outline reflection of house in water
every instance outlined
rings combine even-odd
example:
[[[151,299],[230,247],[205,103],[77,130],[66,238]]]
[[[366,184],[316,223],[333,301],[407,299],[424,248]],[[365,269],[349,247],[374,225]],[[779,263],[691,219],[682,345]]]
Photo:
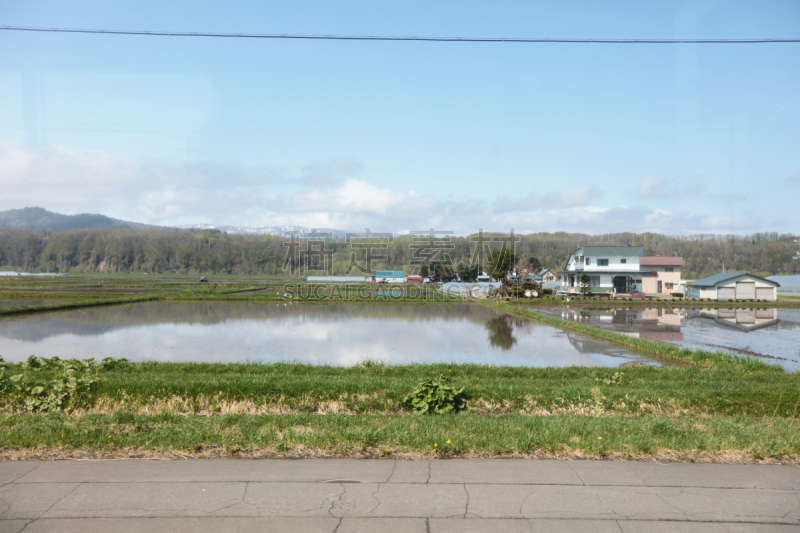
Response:
[[[597,323],[606,324],[615,332],[629,336],[650,340],[663,341],[679,341],[684,339],[681,330],[681,315],[678,310],[666,309],[650,309],[636,310],[632,309],[582,310],[567,309],[562,312],[562,319],[576,322]]]
[[[777,309],[772,308],[770,309],[720,309],[698,310],[687,310],[686,315],[687,318],[697,318],[710,319],[721,326],[728,327],[747,332],[777,324],[779,322],[777,318]]]
[[[647,340],[664,341],[679,341],[683,340],[683,334],[681,331],[681,316],[679,311],[670,309],[647,309],[642,311],[642,329],[640,337]]]
[[[778,324],[777,309],[660,309],[654,308],[637,310],[633,309],[568,309],[561,310],[561,318],[568,321],[589,323],[625,335],[658,341],[680,341],[685,338],[681,330],[682,320],[696,320],[738,330],[746,332]]]

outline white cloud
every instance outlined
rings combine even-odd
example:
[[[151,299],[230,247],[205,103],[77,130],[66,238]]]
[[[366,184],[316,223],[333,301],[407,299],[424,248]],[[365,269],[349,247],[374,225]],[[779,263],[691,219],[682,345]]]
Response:
[[[738,202],[746,199],[746,195],[728,190],[715,191],[711,186],[710,180],[704,182],[702,178],[698,176],[682,179],[668,179],[662,176],[648,174],[641,177],[637,190],[637,196],[641,198],[656,199],[690,198],[702,195],[703,199],[724,203]]]
[[[659,176],[649,174],[641,177],[637,192],[638,196],[644,198],[670,198],[681,197],[690,194],[696,194],[706,188],[698,177],[690,179],[675,179],[669,180],[663,176]]]
[[[9,195],[0,210],[37,205],[60,213],[97,213],[138,222],[165,225],[200,223],[256,227],[288,224],[346,230],[402,231],[434,229],[466,234],[479,230],[528,232],[565,231],[597,234],[622,231],[650,231],[670,234],[746,232],[762,230],[759,218],[687,214],[678,202],[670,202],[670,209],[620,205],[608,207],[597,204],[609,198],[599,189],[588,185],[548,194],[530,194],[520,198],[483,199],[477,193],[462,201],[459,193],[443,192],[441,197],[412,189],[383,186],[349,175],[361,171],[359,162],[348,160],[336,160],[304,168],[320,177],[316,185],[306,180],[287,180],[279,171],[269,170],[259,176],[260,169],[243,167],[237,164],[207,162],[183,165],[154,160],[142,161],[97,150],[61,149],[40,165],[47,152],[18,144],[0,144],[0,191]],[[673,198],[670,184],[662,177],[644,176],[639,187],[640,196]],[[18,189],[14,188],[30,174]]]
[[[419,193],[413,190],[381,187],[363,180],[347,178],[341,186],[336,188],[327,188],[315,187],[292,195],[273,198],[268,200],[265,205],[270,211],[287,216],[299,217],[303,220],[312,220],[317,226],[356,230],[370,229],[374,231],[393,231],[397,228],[403,227],[417,229],[427,228],[437,216],[441,216],[444,211],[445,204],[432,196]],[[313,225],[303,221],[302,225]]]
[[[304,166],[300,179],[306,179],[310,178],[314,184],[321,186],[328,186],[341,183],[343,179],[363,171],[363,166],[359,161],[352,159],[338,158],[329,160],[323,163],[317,163]]]
[[[575,207],[588,205],[600,199],[604,193],[596,187],[590,185],[586,185],[561,191],[556,193],[544,194],[530,194],[520,197],[504,198],[496,202],[494,210],[497,212],[514,212],[531,210],[531,206],[543,206],[563,208]]]
[[[402,211],[410,210],[418,212],[437,203],[433,197],[422,195],[412,190],[397,190],[386,187],[382,188],[365,181],[348,178],[341,187],[328,191],[324,191],[318,188],[296,195],[291,199],[294,209],[310,211],[329,211],[333,203],[351,215],[374,215],[385,216]]]
[[[35,149],[19,144],[0,144],[0,189],[7,194],[0,196],[1,210],[30,206],[41,206],[54,211],[69,214],[89,212],[150,224],[174,224],[186,222],[206,222],[236,198],[236,212],[246,211],[258,206],[258,195],[254,195],[255,188],[237,198],[238,194],[255,179],[254,186],[275,182],[277,174],[269,169],[259,175],[260,169],[247,169],[238,164],[208,162],[186,165],[179,165],[158,161],[143,161],[102,151],[61,148],[53,155],[49,149]]]

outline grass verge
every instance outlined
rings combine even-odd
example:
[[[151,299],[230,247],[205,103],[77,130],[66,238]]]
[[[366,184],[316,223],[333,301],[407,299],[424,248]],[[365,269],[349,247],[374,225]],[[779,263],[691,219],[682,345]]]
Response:
[[[579,415],[584,416],[694,416],[712,418],[739,416],[762,417],[794,417],[800,405],[800,375],[781,371],[747,371],[731,366],[704,369],[688,368],[663,369],[644,366],[626,367],[615,385],[602,381],[617,370],[580,367],[554,368],[496,367],[476,365],[423,365],[395,366],[368,364],[349,368],[286,364],[137,363],[120,369],[100,372],[102,379],[93,393],[94,402],[80,412],[109,414],[121,410],[143,414],[163,413],[210,416],[226,414],[397,414],[402,412],[401,399],[423,379],[443,375],[451,377],[454,387],[464,387],[470,397],[469,412],[495,416],[514,414],[537,416]]]
[[[0,317],[14,315],[42,313],[45,312],[78,309],[83,308],[117,305],[153,301],[160,299],[159,295],[146,295],[144,296],[139,296],[115,298],[113,297],[86,299],[79,299],[69,300],[62,302],[29,306],[23,305],[0,308]]]
[[[523,307],[533,307],[559,305],[568,305],[572,307],[592,307],[655,308],[753,308],[757,309],[766,308],[800,308],[800,298],[794,300],[790,299],[784,300],[780,295],[777,301],[691,300],[675,299],[610,299],[593,297],[578,297],[570,296],[568,303],[566,297],[554,296],[546,296],[532,299],[523,298],[505,300],[509,303]]]
[[[230,415],[219,417],[184,417],[173,415],[144,416],[123,413],[74,417],[64,415],[0,416],[0,459],[74,457],[174,457],[189,456],[212,457],[441,457],[594,457],[620,459],[799,463],[798,421],[781,419],[768,422],[746,418],[698,421],[693,418],[620,418],[563,416],[554,418],[513,416],[491,417],[467,414],[422,417],[370,415],[356,417],[339,415]]]

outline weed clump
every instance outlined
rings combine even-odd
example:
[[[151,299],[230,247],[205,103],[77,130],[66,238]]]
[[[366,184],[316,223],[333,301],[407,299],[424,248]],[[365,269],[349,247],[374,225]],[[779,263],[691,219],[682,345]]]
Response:
[[[57,357],[45,359],[30,355],[27,361],[18,364],[6,363],[0,355],[0,408],[5,410],[27,412],[62,412],[85,406],[88,402],[92,391],[101,380],[97,371],[116,369],[129,363],[122,359],[107,358],[100,362],[93,359],[81,361],[76,359],[62,360]]]
[[[618,385],[622,383],[622,379],[624,375],[624,372],[617,371],[612,373],[611,371],[607,371],[606,375],[602,377],[596,378],[596,381],[600,382],[606,385]]]
[[[441,376],[437,379],[427,379],[419,383],[403,400],[403,404],[412,409],[414,415],[456,413],[465,409],[467,397],[463,392],[464,388],[458,389],[451,385],[448,377]]]

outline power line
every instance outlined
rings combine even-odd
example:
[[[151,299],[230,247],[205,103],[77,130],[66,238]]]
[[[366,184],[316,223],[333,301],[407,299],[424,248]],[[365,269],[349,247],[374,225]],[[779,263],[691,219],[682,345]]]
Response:
[[[75,33],[90,34],[133,35],[183,37],[211,37],[234,38],[276,39],[327,40],[378,41],[415,41],[448,42],[535,43],[583,43],[606,44],[747,44],[770,43],[799,43],[800,38],[756,38],[748,39],[742,38],[718,39],[657,39],[651,38],[635,39],[573,38],[541,38],[469,37],[402,36],[336,35],[284,34],[232,33],[210,32],[180,32],[137,30],[119,30],[16,26],[2,25],[0,30],[36,32]]]

